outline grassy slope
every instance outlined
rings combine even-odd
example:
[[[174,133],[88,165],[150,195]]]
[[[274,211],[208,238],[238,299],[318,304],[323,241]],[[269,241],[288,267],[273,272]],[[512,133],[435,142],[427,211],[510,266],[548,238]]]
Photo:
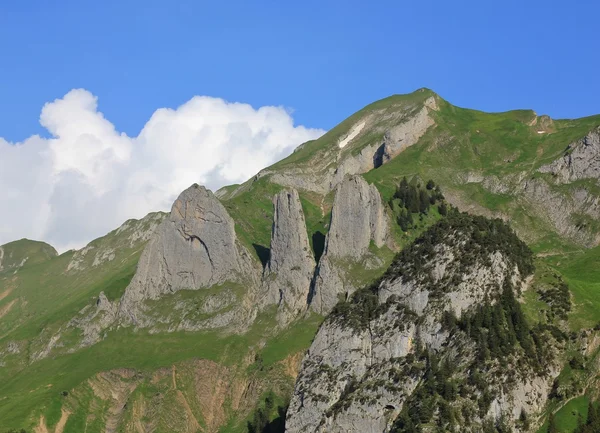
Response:
[[[148,373],[187,359],[198,358],[213,360],[227,366],[236,366],[251,349],[261,353],[260,345],[275,327],[270,315],[258,320],[248,334],[223,336],[216,332],[193,333],[185,332],[152,335],[142,332],[133,332],[127,329],[114,331],[100,343],[72,354],[43,359],[33,364],[25,370],[3,380],[0,389],[4,401],[0,405],[0,419],[3,427],[23,426],[23,420],[27,419],[33,407],[46,414],[48,426],[54,425],[60,417],[61,391],[71,390],[98,372],[122,368],[131,368]],[[269,344],[263,350],[264,365],[269,367],[298,351],[305,350],[310,344],[321,319],[316,315],[293,326],[275,340],[276,344]]]
[[[600,246],[592,249],[548,258],[552,266],[562,274],[568,284],[573,296],[573,301],[575,305],[575,312],[571,314],[570,321],[573,329],[580,329],[584,327],[592,327],[600,323]]]
[[[42,263],[56,256],[57,254],[56,250],[51,246],[43,242],[22,239],[17,241],[16,241],[0,246],[3,250],[3,255],[0,264],[3,269],[7,270],[11,268],[18,267],[25,259],[25,263],[29,265]]]

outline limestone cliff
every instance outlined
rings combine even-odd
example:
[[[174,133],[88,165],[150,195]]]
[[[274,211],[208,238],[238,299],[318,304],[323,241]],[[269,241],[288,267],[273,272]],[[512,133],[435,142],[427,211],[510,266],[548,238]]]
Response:
[[[595,223],[600,217],[600,200],[595,189],[600,176],[600,128],[594,128],[582,138],[569,144],[564,152],[551,163],[543,165],[534,171],[517,171],[503,176],[491,175],[480,172],[468,172],[461,175],[464,184],[480,184],[483,189],[492,194],[505,197],[509,196],[518,201],[520,206],[531,208],[536,216],[548,225],[547,227],[569,241],[588,248],[594,247],[600,244],[600,236],[597,231]],[[474,210],[458,200],[453,200],[455,205],[473,212],[490,213],[488,209]],[[536,240],[529,231],[521,229],[519,234],[530,243]],[[497,215],[506,218],[506,215]]]
[[[325,250],[316,271],[313,291],[311,295],[311,308],[320,313],[328,313],[337,302],[340,295],[347,296],[353,293],[357,289],[356,284],[347,274],[350,268],[359,265],[369,267],[376,267],[381,265],[376,258],[369,254],[369,249],[372,242],[378,249],[384,245],[388,236],[388,225],[386,213],[379,193],[375,186],[369,184],[360,176],[349,176],[337,188],[333,206],[329,233],[326,238]]]
[[[264,272],[263,283],[264,291],[262,303],[267,305],[274,304],[279,306],[279,321],[284,323],[297,316],[306,309],[309,291],[315,267],[315,262],[308,238],[305,220],[298,192],[292,189],[282,191],[274,197],[274,216],[270,249],[270,257]]]
[[[258,277],[255,264],[248,252],[237,240],[233,221],[221,203],[209,190],[197,185],[193,185],[182,193],[174,203],[169,216],[160,226],[146,247],[140,259],[136,273],[120,302],[119,313],[121,320],[130,321],[139,326],[152,326],[153,319],[145,320],[143,312],[147,302],[184,290],[197,290],[230,282],[235,283],[248,283],[251,287],[255,285]],[[225,325],[217,322],[214,326]]]

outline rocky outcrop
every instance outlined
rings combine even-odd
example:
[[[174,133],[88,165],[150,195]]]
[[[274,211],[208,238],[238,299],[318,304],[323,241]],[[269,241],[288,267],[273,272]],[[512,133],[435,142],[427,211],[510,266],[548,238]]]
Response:
[[[385,244],[388,234],[388,221],[380,195],[375,185],[370,185],[360,176],[349,176],[337,188],[333,206],[329,233],[327,235],[325,249],[316,271],[314,287],[311,296],[311,305],[314,310],[320,313],[328,313],[337,302],[340,295],[347,296],[356,290],[355,282],[345,274],[350,268],[362,262],[367,266],[378,266],[367,262],[371,243],[380,248]]]
[[[585,188],[575,187],[567,194],[557,189],[543,180],[534,178],[523,182],[520,187],[522,193],[529,203],[533,205],[538,214],[550,223],[560,235],[585,247],[594,247],[600,243],[600,236],[589,223],[600,219],[600,198],[593,194]]]
[[[296,190],[283,190],[273,198],[274,208],[274,216],[270,249],[270,257],[264,272],[264,298],[261,303],[268,305],[274,304],[279,306],[278,315],[280,322],[286,323],[301,312],[306,309],[309,291],[315,267],[315,262],[309,242],[303,211],[299,196]]]
[[[419,406],[419,387],[427,386],[427,372],[432,362],[454,366],[448,372],[453,383],[465,383],[472,374],[483,375],[482,389],[465,385],[462,396],[453,396],[452,408],[471,414],[472,418],[461,425],[460,432],[480,432],[483,420],[506,417],[512,425],[524,409],[529,414],[539,413],[543,408],[552,379],[559,371],[548,363],[544,372],[537,371],[538,361],[527,360],[519,350],[507,355],[503,362],[491,361],[482,369],[476,362],[478,349],[472,337],[457,326],[447,317],[468,317],[484,304],[500,302],[501,297],[507,298],[507,287],[516,291],[531,268],[531,256],[521,242],[506,242],[506,232],[488,245],[480,242],[481,219],[476,221],[475,229],[465,229],[470,220],[460,219],[456,225],[435,227],[436,232],[419,240],[394,262],[379,285],[374,288],[359,290],[352,301],[339,304],[321,327],[303,362],[286,418],[286,433],[326,432],[330,433],[355,432],[385,433],[389,431],[407,405]],[[481,398],[482,392],[490,396],[490,406],[478,409],[474,402]],[[507,371],[506,363],[520,366],[514,371]]]
[[[403,151],[417,142],[434,123],[433,119],[429,116],[429,111],[437,109],[436,100],[432,97],[425,101],[424,106],[413,115],[409,116],[399,123],[386,129],[384,133],[382,142],[375,143],[364,147],[356,155],[350,154],[342,158],[335,170],[332,177],[329,182],[330,184],[329,190],[333,190],[343,180],[346,175],[362,174],[380,166],[391,160]]]
[[[77,316],[68,323],[68,327],[80,328],[82,334],[82,338],[78,347],[86,347],[95,344],[101,340],[104,332],[110,325],[114,323],[117,317],[118,309],[118,303],[110,301],[102,291],[93,305],[89,305],[83,308]]]
[[[194,185],[182,193],[174,203],[169,216],[160,226],[142,253],[137,270],[121,301],[119,315],[122,320],[131,321],[139,326],[143,322],[139,316],[144,309],[144,302],[158,299],[165,295],[174,293],[182,289],[196,290],[230,282],[245,282],[251,285],[256,283],[257,277],[253,261],[245,248],[240,245],[236,238],[234,222],[218,199],[208,190],[198,185]]]
[[[347,175],[363,174],[386,163],[414,144],[435,124],[430,112],[438,110],[436,98],[431,96],[419,104],[406,103],[375,111],[359,119],[342,134],[332,140],[332,147],[320,149],[307,166],[297,164],[287,167],[263,170],[257,177],[271,176],[271,182],[288,187],[312,191],[323,195],[335,189]],[[369,139],[365,142],[365,134],[375,135],[374,139]]]
[[[564,156],[549,164],[541,167],[539,171],[543,173],[551,173],[559,183],[567,183],[582,179],[600,179],[600,128],[596,128],[581,139],[569,145],[566,150]]]

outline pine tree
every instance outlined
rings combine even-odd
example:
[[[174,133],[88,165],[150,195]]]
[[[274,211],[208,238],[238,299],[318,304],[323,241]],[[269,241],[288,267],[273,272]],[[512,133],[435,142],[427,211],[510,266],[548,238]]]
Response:
[[[424,190],[420,190],[419,193],[419,212],[423,214],[426,214],[428,210],[430,204],[429,202],[429,198],[427,192]]]
[[[445,202],[442,202],[438,207],[438,211],[442,216],[446,216],[448,212],[447,206]]]
[[[406,176],[404,176],[401,181],[400,184],[400,188],[402,189],[406,189],[408,186],[408,182]]]

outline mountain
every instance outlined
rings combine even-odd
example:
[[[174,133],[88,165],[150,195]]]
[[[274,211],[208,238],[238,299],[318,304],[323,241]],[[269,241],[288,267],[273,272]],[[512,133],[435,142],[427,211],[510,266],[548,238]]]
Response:
[[[320,138],[297,147],[293,154],[243,183],[212,192],[196,184],[181,193],[168,214],[156,213],[126,223],[80,250],[57,255],[50,245],[20,241],[0,247],[0,429],[22,428],[38,432],[231,432],[284,431],[292,432],[335,431],[377,432],[440,431],[544,431],[550,423],[566,433],[575,430],[579,414],[585,419],[589,402],[597,401],[600,302],[599,189],[600,116],[561,121],[526,110],[487,113],[456,107],[426,88],[410,94],[393,96],[365,107]]]
[[[26,264],[40,263],[57,256],[56,250],[51,246],[45,243],[26,239],[21,240],[8,243],[0,247],[0,272],[12,269],[15,273]]]

